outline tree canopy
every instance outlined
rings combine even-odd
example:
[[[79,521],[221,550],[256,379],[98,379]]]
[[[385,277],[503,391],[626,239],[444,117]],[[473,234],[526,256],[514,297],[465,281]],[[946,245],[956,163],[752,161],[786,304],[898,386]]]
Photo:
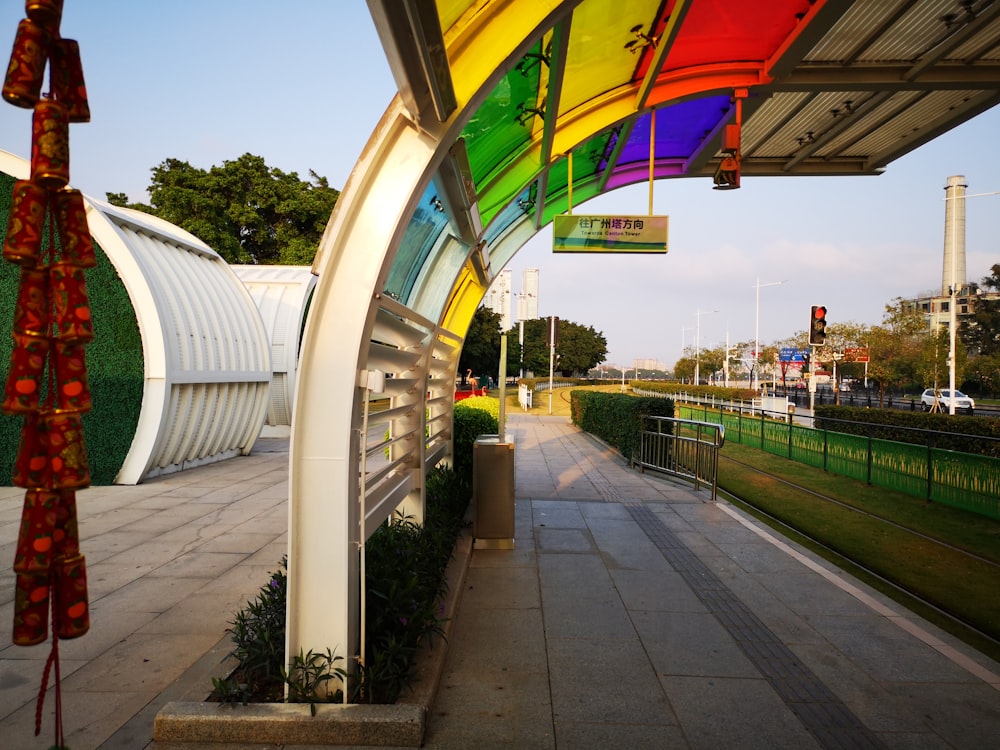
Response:
[[[171,157],[151,170],[150,204],[128,203],[124,193],[107,193],[109,203],[147,212],[189,231],[218,252],[230,263],[311,265],[330,215],[340,193],[329,185],[327,179],[310,171],[310,181],[302,181],[296,173],[287,173],[267,166],[263,158],[247,153],[237,159],[203,170]]]
[[[558,323],[555,371],[565,376],[587,373],[590,369],[603,362],[607,355],[607,343],[603,334],[592,327],[560,319]],[[520,358],[525,372],[532,371],[537,375],[549,372],[549,360],[548,331],[550,323],[548,318],[524,320],[524,343]],[[519,338],[519,327],[511,330],[511,336],[516,342]],[[512,360],[518,361],[517,351]],[[512,347],[517,350],[519,345]]]
[[[459,360],[459,372],[464,383],[467,371],[471,369],[474,376],[478,378],[482,387],[486,376],[498,377],[502,334],[500,326],[501,316],[488,308],[480,307],[476,311],[470,325]]]

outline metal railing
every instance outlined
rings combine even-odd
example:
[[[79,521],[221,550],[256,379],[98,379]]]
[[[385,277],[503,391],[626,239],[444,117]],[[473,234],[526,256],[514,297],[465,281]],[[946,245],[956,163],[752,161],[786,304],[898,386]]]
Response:
[[[711,499],[715,502],[717,494],[718,453],[725,441],[725,425],[702,421],[656,416],[645,416],[640,433],[639,450],[633,461],[641,470],[650,469],[685,479],[693,483],[696,490],[700,490],[702,485],[711,486]]]
[[[741,409],[678,404],[678,412],[709,421],[715,420],[729,430],[731,440],[836,474],[1000,520],[1000,458],[956,451],[934,445],[951,437],[968,437],[960,434],[897,426],[890,429],[923,435],[926,443],[893,441],[868,434],[855,434],[795,424],[791,415],[762,412],[756,414]],[[982,442],[998,442],[989,436],[973,436]],[[872,430],[886,429],[888,425],[866,424]],[[825,418],[825,424],[843,421]]]

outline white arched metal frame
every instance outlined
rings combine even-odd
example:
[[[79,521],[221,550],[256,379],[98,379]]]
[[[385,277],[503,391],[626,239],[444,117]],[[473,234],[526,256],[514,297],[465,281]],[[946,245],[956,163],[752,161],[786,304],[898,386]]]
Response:
[[[418,521],[423,521],[423,475],[428,467],[449,455],[455,377],[465,332],[448,331],[443,320],[431,321],[382,294],[393,260],[421,197],[451,152],[465,120],[505,73],[507,61],[525,52],[531,39],[493,39],[491,44],[460,50],[451,61],[453,68],[469,58],[469,66],[488,71],[489,77],[464,94],[468,99],[442,124],[427,118],[418,124],[399,96],[390,104],[345,185],[322,239],[314,268],[319,278],[304,333],[290,449],[289,549],[286,654],[333,651],[348,658],[352,672],[360,643],[359,548],[370,532],[397,509]],[[406,384],[393,399],[391,414],[381,416],[390,422],[391,462],[375,477],[359,477],[360,456],[382,450],[361,435],[370,371],[388,372]],[[470,289],[451,288],[452,297],[468,295],[476,307],[500,267],[493,269],[482,247],[470,247],[466,261],[477,270]],[[553,22],[557,3],[538,3],[531,38]],[[378,342],[380,324],[396,317],[395,330],[411,332],[394,341]],[[529,236],[522,221],[512,231],[523,240]],[[510,258],[517,249],[504,240]],[[450,284],[457,285],[459,273],[454,273]]]

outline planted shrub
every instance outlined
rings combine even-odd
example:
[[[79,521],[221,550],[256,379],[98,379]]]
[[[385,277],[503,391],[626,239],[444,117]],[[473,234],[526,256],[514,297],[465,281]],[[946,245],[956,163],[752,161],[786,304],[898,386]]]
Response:
[[[393,703],[412,680],[414,659],[421,648],[442,633],[443,620],[438,600],[446,593],[445,574],[456,541],[464,526],[470,492],[452,469],[437,467],[427,474],[425,523],[421,527],[402,517],[381,525],[366,543],[367,653],[349,699],[356,702]],[[235,615],[230,630],[234,647],[230,655],[237,660],[237,667],[228,678],[213,679],[213,699],[225,702],[281,702],[287,685],[290,700],[314,704],[316,692],[329,680],[343,676],[342,657],[329,652],[297,654],[286,670],[285,647],[286,567],[283,559],[281,569],[273,573],[256,598]],[[343,698],[338,690],[329,698],[337,703]]]
[[[596,436],[618,449],[626,460],[631,460],[638,447],[638,436],[644,416],[674,416],[674,402],[668,398],[650,397],[637,397],[632,395],[579,390],[574,390],[570,392],[572,421],[583,430]]]

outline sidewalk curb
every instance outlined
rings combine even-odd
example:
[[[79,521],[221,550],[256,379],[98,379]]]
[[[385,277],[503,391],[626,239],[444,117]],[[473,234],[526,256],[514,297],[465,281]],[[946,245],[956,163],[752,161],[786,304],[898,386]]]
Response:
[[[306,704],[264,704],[232,705],[201,701],[176,701],[168,703],[155,717],[152,748],[188,747],[210,743],[345,746],[420,747],[423,741],[427,714],[433,704],[442,675],[455,613],[471,558],[472,546],[471,528],[466,528],[459,537],[446,572],[447,592],[444,602],[444,638],[437,639],[417,657],[415,678],[409,692],[393,705],[348,704],[344,705],[317,704],[314,716]]]

